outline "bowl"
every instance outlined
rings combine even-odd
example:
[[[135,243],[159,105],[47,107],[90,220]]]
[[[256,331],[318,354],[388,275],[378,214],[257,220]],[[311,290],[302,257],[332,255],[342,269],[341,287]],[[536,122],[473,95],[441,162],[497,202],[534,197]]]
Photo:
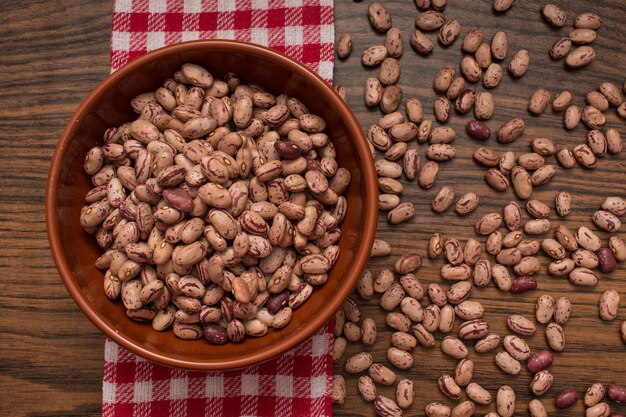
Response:
[[[49,172],[46,196],[46,219],[49,243],[55,263],[66,288],[83,313],[108,337],[120,345],[145,358],[169,366],[197,370],[224,370],[257,364],[277,356],[301,343],[328,322],[353,290],[365,266],[373,243],[377,222],[377,184],[373,162],[360,125],[346,104],[326,82],[305,66],[280,53],[261,46],[233,41],[207,40],[181,43],[151,52],[129,63],[105,79],[82,101],[66,127],[56,147]],[[230,71],[237,72],[243,83],[256,83],[276,94],[284,93],[299,98],[311,111],[327,120],[327,131],[336,148],[338,164],[351,171],[352,181],[345,194],[348,206],[339,243],[340,255],[325,284],[315,289],[312,297],[294,312],[291,323],[281,330],[271,330],[266,336],[259,338],[248,337],[241,343],[229,343],[219,346],[210,344],[203,339],[192,341],[177,340],[172,331],[155,332],[149,324],[135,322],[128,318],[120,301],[111,302],[103,291],[103,272],[95,268],[94,262],[102,253],[93,236],[84,232],[79,223],[80,212],[86,192],[92,187],[89,177],[83,172],[83,160],[88,149],[102,143],[103,132],[108,128],[137,118],[129,101],[138,94],[155,90],[187,61],[205,66],[217,80]]]

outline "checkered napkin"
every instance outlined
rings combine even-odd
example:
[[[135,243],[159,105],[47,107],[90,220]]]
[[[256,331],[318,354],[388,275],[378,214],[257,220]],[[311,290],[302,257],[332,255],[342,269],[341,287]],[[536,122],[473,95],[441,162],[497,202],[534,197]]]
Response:
[[[273,48],[298,60],[311,68],[327,81],[332,81],[334,56],[334,27],[333,0],[115,0],[111,44],[111,70],[114,71],[129,61],[149,51],[178,42],[201,39],[233,39],[255,43]]]
[[[331,328],[327,325],[308,340],[280,357],[252,367],[226,372],[194,372],[171,368],[154,363],[137,356],[107,339],[105,345],[105,358],[103,388],[103,416],[107,417],[250,416],[308,416],[331,417],[332,403],[330,396],[332,368],[331,348],[332,342]],[[174,43],[198,39],[235,39],[265,45],[284,53],[306,64],[328,81],[332,82],[334,54],[334,27],[333,0],[114,0],[113,26],[111,40],[111,72],[147,52]]]
[[[305,342],[277,358],[257,365],[237,370],[222,372],[194,372],[163,366],[137,356],[107,338],[105,345],[105,359],[103,389],[103,417],[182,417],[205,416],[218,417],[255,416],[299,416],[330,417],[332,413],[331,387],[332,359],[330,352],[332,337],[330,326],[326,326]]]

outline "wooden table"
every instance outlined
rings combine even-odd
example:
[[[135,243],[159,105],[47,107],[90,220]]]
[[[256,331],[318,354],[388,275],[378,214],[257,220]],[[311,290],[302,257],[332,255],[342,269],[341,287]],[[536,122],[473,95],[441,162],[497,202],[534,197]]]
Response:
[[[0,411],[3,415],[58,416],[100,415],[104,338],[76,307],[59,279],[48,249],[44,218],[44,189],[49,162],[59,135],[79,101],[108,73],[111,2],[67,0],[52,3],[27,0],[5,4],[2,8],[0,71],[2,75],[0,99],[0,179],[0,201],[2,225],[0,232],[0,335]],[[505,74],[502,84],[495,91],[496,115],[488,122],[493,131],[508,118],[524,117],[527,127],[524,137],[505,147],[491,139],[487,145],[520,153],[528,151],[530,138],[548,137],[572,147],[584,141],[586,131],[582,126],[569,133],[561,128],[562,115],[549,112],[537,118],[526,113],[527,99],[540,86],[552,92],[567,88],[577,95],[576,103],[582,105],[584,95],[606,80],[621,86],[624,81],[626,56],[622,46],[625,33],[626,7],[620,0],[610,0],[590,6],[583,0],[564,2],[569,21],[560,31],[550,27],[540,18],[541,1],[521,0],[508,13],[498,16],[491,12],[489,0],[452,1],[446,10],[446,17],[459,19],[464,31],[474,26],[483,28],[489,38],[497,29],[507,30],[511,42],[510,55],[523,47],[531,52],[531,67],[524,77],[515,81]],[[549,278],[543,269],[538,276],[539,290],[516,296],[491,288],[475,290],[472,299],[483,302],[492,330],[506,336],[505,317],[512,312],[533,317],[535,300],[541,293],[572,298],[574,308],[571,320],[566,324],[567,349],[554,358],[555,383],[542,402],[552,411],[551,395],[570,386],[582,391],[593,382],[626,384],[626,346],[619,339],[619,324],[626,319],[626,268],[623,264],[613,274],[604,276],[596,289],[573,288],[566,279]],[[370,262],[372,273],[391,265],[395,257],[411,250],[425,251],[427,240],[434,231],[463,240],[475,236],[472,227],[477,216],[500,209],[514,197],[511,191],[496,194],[483,183],[483,170],[470,157],[479,144],[467,138],[463,128],[470,116],[454,115],[448,124],[458,132],[456,160],[442,164],[438,182],[429,192],[407,183],[403,199],[415,203],[419,216],[403,226],[389,227],[381,213],[378,237],[393,242],[393,256]],[[603,158],[596,170],[560,170],[549,184],[537,188],[532,197],[550,204],[559,189],[572,192],[575,212],[563,220],[553,214],[549,219],[572,228],[590,224],[590,217],[606,195],[626,195],[626,158],[622,155]],[[349,101],[365,129],[379,118],[379,112],[365,108],[361,97],[364,78],[376,75],[376,70],[362,68],[359,54],[368,46],[382,42],[383,37],[372,30],[366,19],[367,2],[336,1],[336,33],[352,32],[355,50],[349,60],[335,64],[336,83],[346,86]],[[432,117],[434,75],[444,64],[459,65],[461,40],[445,50],[436,44],[434,52],[426,58],[415,55],[408,44],[417,10],[410,0],[387,2],[394,22],[405,34],[405,52],[401,60],[402,76],[399,82],[406,97],[419,97],[425,105],[427,117]],[[604,23],[594,44],[599,57],[590,67],[576,71],[564,71],[562,62],[551,62],[546,53],[555,40],[567,34],[575,15],[590,8],[601,15]],[[456,363],[436,349],[417,348],[414,352],[415,366],[408,372],[398,372],[399,377],[410,377],[416,384],[416,400],[407,415],[421,415],[426,402],[438,401],[450,404],[436,388],[436,377],[453,371]],[[518,415],[526,415],[530,377],[525,370],[517,377],[506,376],[495,367],[492,354],[477,355],[470,349],[476,364],[475,380],[494,394],[500,384],[510,384],[518,394]],[[481,206],[468,218],[460,218],[451,211],[437,216],[430,209],[431,199],[443,185],[453,186],[458,195],[472,190],[480,196]],[[357,375],[346,375],[349,395],[345,406],[334,408],[337,416],[375,415],[373,407],[362,400],[356,390]],[[375,301],[361,302],[365,316],[376,318],[380,341],[370,350],[377,361],[384,362],[390,331]],[[622,311],[615,322],[600,322],[596,306],[601,293],[613,287],[622,293]],[[425,260],[418,276],[424,284],[441,281],[438,272],[444,260]],[[527,339],[534,351],[546,348],[541,324],[536,335]],[[612,108],[608,113],[608,125],[625,129]],[[581,403],[557,415],[582,415]],[[378,392],[392,396],[394,388],[384,387]],[[363,348],[350,344],[346,356]],[[626,405],[612,407],[626,414]],[[489,407],[480,407],[477,412],[484,415]],[[335,369],[342,373],[343,360]]]

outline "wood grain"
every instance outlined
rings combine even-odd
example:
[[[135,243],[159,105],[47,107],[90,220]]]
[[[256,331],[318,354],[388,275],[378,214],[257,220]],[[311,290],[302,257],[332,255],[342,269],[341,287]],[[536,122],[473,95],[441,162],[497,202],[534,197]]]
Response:
[[[593,7],[582,1],[559,2],[567,11],[568,21],[561,30],[552,28],[540,18],[541,1],[517,2],[508,13],[497,15],[491,11],[492,1],[450,1],[444,13],[447,19],[458,19],[462,26],[461,36],[452,46],[443,49],[436,41],[437,31],[426,34],[436,44],[433,53],[425,58],[411,50],[408,40],[413,31],[417,10],[411,1],[389,1],[385,3],[392,16],[393,25],[400,28],[404,36],[404,53],[400,60],[402,72],[398,85],[404,90],[404,102],[412,96],[422,100],[427,118],[433,119],[433,104],[437,96],[431,85],[437,71],[447,64],[457,67],[462,57],[461,44],[463,34],[472,27],[482,28],[487,43],[498,29],[506,31],[510,40],[509,54],[502,64],[505,74],[499,87],[492,91],[496,104],[495,116],[487,122],[494,133],[503,122],[515,117],[523,117],[527,127],[523,136],[513,144],[499,145],[493,137],[486,143],[479,143],[466,136],[465,125],[474,116],[454,114],[447,125],[455,129],[457,156],[453,161],[441,163],[439,177],[434,187],[427,191],[406,182],[402,200],[414,202],[418,216],[402,226],[389,226],[384,212],[379,215],[378,237],[393,244],[392,257],[372,260],[368,268],[375,274],[382,269],[392,267],[396,257],[414,249],[425,254],[428,240],[435,231],[464,241],[471,237],[487,240],[474,234],[473,225],[477,218],[491,211],[501,211],[506,202],[517,199],[511,190],[498,194],[486,185],[483,178],[485,169],[472,162],[472,155],[477,146],[488,146],[500,151],[511,150],[518,154],[530,151],[530,141],[536,137],[548,137],[571,148],[585,141],[586,129],[581,126],[569,133],[562,128],[562,115],[549,111],[537,118],[527,112],[528,97],[538,88],[545,88],[553,94],[562,89],[574,91],[577,105],[584,105],[584,95],[606,80],[621,86],[624,81],[625,50],[618,45],[624,34],[625,5],[619,2],[594,3]],[[491,330],[502,336],[510,333],[505,324],[506,315],[516,313],[533,318],[535,301],[542,294],[571,297],[574,306],[572,318],[566,325],[567,349],[555,356],[555,362],[551,369],[555,377],[554,385],[541,400],[553,415],[581,415],[584,411],[581,403],[567,410],[554,410],[552,395],[571,386],[582,391],[593,382],[626,384],[626,347],[619,337],[619,325],[626,317],[624,310],[614,323],[601,322],[598,316],[598,301],[603,291],[614,287],[622,294],[622,306],[626,289],[626,269],[624,265],[592,289],[574,288],[567,280],[550,277],[546,272],[547,258],[542,255],[543,269],[538,275],[539,290],[521,295],[503,293],[494,288],[475,289],[471,299],[484,303]],[[553,224],[561,223],[573,229],[581,225],[591,226],[591,216],[607,194],[622,195],[626,194],[626,160],[623,155],[604,158],[594,172],[578,168],[568,171],[561,169],[549,184],[536,188],[532,198],[539,199],[554,208],[554,195],[561,190],[569,190],[573,197],[574,212],[564,220],[552,213]],[[345,31],[353,36],[353,53],[346,61],[335,61],[335,82],[346,87],[349,103],[365,130],[381,116],[380,110],[366,108],[362,99],[364,79],[377,76],[377,68],[362,67],[359,56],[368,46],[384,43],[384,36],[376,32],[367,22],[367,2],[337,1],[335,5],[337,39]],[[594,44],[599,57],[591,66],[577,71],[566,70],[562,61],[551,61],[547,52],[556,40],[568,34],[576,14],[590,10],[602,15],[603,25]],[[413,351],[414,365],[409,371],[397,371],[398,377],[414,380],[416,395],[414,403],[405,415],[423,415],[424,406],[431,401],[455,405],[438,391],[436,379],[444,373],[453,374],[457,361],[445,356],[439,349],[439,342],[445,335],[437,334],[437,346],[433,349],[418,347]],[[375,318],[378,329],[378,341],[372,349],[350,343],[344,358],[334,368],[346,377],[348,396],[345,406],[333,408],[336,416],[376,416],[373,406],[362,400],[356,388],[358,376],[346,374],[342,366],[348,356],[363,349],[372,353],[375,361],[385,363],[391,329],[385,325],[383,311],[377,306],[378,298],[365,302],[354,296],[363,309],[363,315]],[[476,362],[474,380],[489,390],[493,396],[500,385],[507,384],[514,388],[518,399],[515,415],[527,415],[527,403],[533,398],[528,388],[532,376],[525,370],[517,377],[507,376],[494,365],[493,354],[478,355],[470,348],[470,358]],[[443,214],[435,214],[430,207],[432,199],[443,185],[454,187],[457,197],[471,191],[479,195],[481,203],[476,212],[466,218],[458,217],[451,209]],[[531,57],[530,69],[521,79],[515,80],[505,70],[514,52],[527,48]],[[451,283],[443,282],[438,273],[444,259],[425,260],[417,275],[424,285],[434,282],[447,289]],[[543,325],[538,325],[537,334],[527,339],[533,351],[547,349]],[[607,125],[623,129],[625,124],[610,109]],[[378,392],[393,398],[395,387],[379,387]],[[495,410],[494,404],[476,409],[477,416]],[[424,162],[426,145],[419,145],[419,152]],[[614,411],[626,412],[626,407],[613,404]],[[478,83],[468,87],[482,92],[484,87]],[[557,163],[550,156],[546,163]],[[600,233],[606,243],[608,234]],[[459,319],[452,334],[458,330]]]
[[[17,416],[100,416],[104,338],[79,311],[63,287],[50,256],[44,221],[45,182],[52,152],[64,126],[81,99],[108,73],[112,2],[80,0],[43,1],[29,0],[1,4],[0,47],[2,51],[0,89],[0,231],[0,380],[0,413]],[[452,1],[444,14],[461,22],[464,31],[473,26],[484,28],[489,39],[498,28],[509,32],[512,53],[525,47],[531,54],[531,68],[525,77],[514,81],[506,74],[502,85],[494,91],[498,110],[489,124],[493,130],[510,117],[523,117],[529,126],[524,137],[505,148],[524,153],[532,137],[549,137],[572,146],[584,140],[585,128],[566,133],[561,127],[561,115],[549,112],[536,118],[525,111],[528,97],[539,86],[554,92],[566,88],[576,92],[578,105],[585,93],[607,80],[622,86],[626,56],[622,47],[626,6],[619,0],[610,0],[591,6],[581,0],[562,2],[570,20],[562,30],[551,29],[539,18],[539,1],[519,1],[508,14],[494,15],[487,0]],[[567,326],[568,349],[557,355],[553,369],[556,381],[543,403],[552,409],[548,396],[568,386],[582,390],[592,382],[626,384],[626,346],[619,341],[618,322],[602,323],[597,317],[597,302],[603,290],[616,288],[626,297],[626,271],[623,265],[593,289],[574,288],[565,280],[539,275],[539,291],[515,297],[490,288],[475,291],[473,299],[484,302],[492,329],[505,336],[504,317],[513,312],[532,316],[535,299],[542,293],[573,298],[574,314]],[[419,215],[408,224],[390,228],[381,213],[379,237],[394,243],[393,257],[371,261],[370,268],[374,272],[391,265],[396,256],[414,249],[424,251],[429,234],[438,232],[464,240],[474,235],[472,225],[477,216],[500,208],[514,197],[510,191],[496,195],[483,183],[483,169],[472,163],[471,154],[478,145],[461,133],[469,116],[454,116],[449,124],[458,132],[456,160],[443,164],[436,187],[426,192],[407,182],[404,199],[415,203]],[[565,219],[550,218],[571,227],[590,223],[590,216],[607,194],[626,195],[626,158],[622,155],[604,158],[596,170],[559,171],[553,182],[537,189],[533,197],[550,203],[557,190],[568,189],[574,196],[575,213]],[[348,100],[365,129],[381,115],[362,104],[362,86],[364,79],[377,73],[360,65],[360,51],[384,39],[370,28],[366,16],[367,2],[335,1],[336,33],[352,32],[355,52],[348,60],[335,64],[336,82],[347,87]],[[431,57],[418,57],[407,44],[417,12],[411,0],[386,2],[396,25],[405,33],[405,53],[401,60],[403,74],[399,82],[407,97],[420,97],[430,115],[435,96],[430,85],[438,68],[461,61],[460,40],[445,49],[437,45]],[[590,8],[602,16],[604,23],[595,44],[599,57],[590,67],[577,71],[564,71],[562,63],[549,61],[546,51],[557,38],[565,36],[575,15]],[[398,374],[416,381],[416,400],[408,415],[423,415],[423,406],[432,400],[448,403],[437,390],[435,380],[440,374],[452,372],[456,363],[435,350],[415,349],[415,367]],[[493,393],[501,383],[512,385],[518,394],[518,415],[525,415],[530,377],[526,372],[513,379],[494,368],[492,355],[470,354],[477,363],[476,380]],[[478,211],[465,220],[450,212],[434,216],[429,207],[433,195],[444,185],[452,185],[459,194],[472,190],[482,198]],[[347,375],[349,397],[345,406],[334,408],[337,416],[375,416],[372,405],[363,402],[356,390],[356,376]],[[378,361],[384,361],[390,333],[380,309],[374,301],[363,303],[365,315],[376,318],[380,341],[370,350]],[[438,269],[444,261],[426,261],[418,274],[423,283],[440,282]],[[540,325],[538,334],[528,340],[535,351],[546,347]],[[623,129],[624,124],[610,110],[609,125]],[[557,415],[581,415],[581,404]],[[381,388],[380,392],[391,396],[393,388]],[[362,348],[351,344],[348,355]],[[490,140],[489,146],[506,149]],[[618,321],[626,319],[624,307]],[[626,413],[623,404],[614,410]],[[341,362],[335,371],[342,372]]]
[[[101,416],[101,396],[104,337],[80,312],[63,286],[53,263],[47,241],[44,216],[45,186],[50,160],[60,134],[80,101],[108,72],[108,56],[111,25],[111,2],[87,1],[63,1],[51,2],[32,0],[16,3],[4,2],[1,7],[0,44],[0,70],[3,75],[0,81],[0,168],[0,301],[0,390],[4,393],[0,402],[0,412],[5,415],[26,416]]]

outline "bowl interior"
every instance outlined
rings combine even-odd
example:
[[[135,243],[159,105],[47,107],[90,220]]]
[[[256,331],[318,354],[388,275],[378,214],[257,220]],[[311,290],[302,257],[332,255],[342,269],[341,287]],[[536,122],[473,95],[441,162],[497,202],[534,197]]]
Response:
[[[324,82],[281,55],[259,47],[230,42],[205,41],[182,44],[154,52],[137,60],[107,79],[83,102],[70,122],[58,146],[51,170],[47,210],[50,241],[57,266],[68,289],[80,307],[101,330],[115,341],[145,357],[169,365],[197,369],[224,369],[247,365],[271,358],[302,341],[327,321],[350,293],[367,261],[376,226],[376,187],[372,164],[361,130],[353,116],[332,89],[321,88]],[[82,167],[84,155],[90,147],[102,144],[102,134],[108,128],[137,118],[129,103],[136,94],[155,90],[186,61],[204,65],[218,80],[228,71],[237,72],[243,83],[257,83],[275,94],[285,93],[299,98],[315,113],[323,117],[328,123],[327,131],[337,149],[338,163],[351,172],[352,182],[347,192],[348,212],[342,225],[341,254],[326,284],[316,289],[313,296],[294,313],[291,323],[281,331],[271,330],[267,336],[258,339],[248,338],[242,343],[213,346],[203,341],[180,341],[169,331],[161,333],[153,331],[150,325],[137,323],[127,318],[121,302],[112,302],[103,294],[103,273],[92,265],[101,252],[93,237],[85,233],[79,225],[78,220],[85,194],[92,186]]]

